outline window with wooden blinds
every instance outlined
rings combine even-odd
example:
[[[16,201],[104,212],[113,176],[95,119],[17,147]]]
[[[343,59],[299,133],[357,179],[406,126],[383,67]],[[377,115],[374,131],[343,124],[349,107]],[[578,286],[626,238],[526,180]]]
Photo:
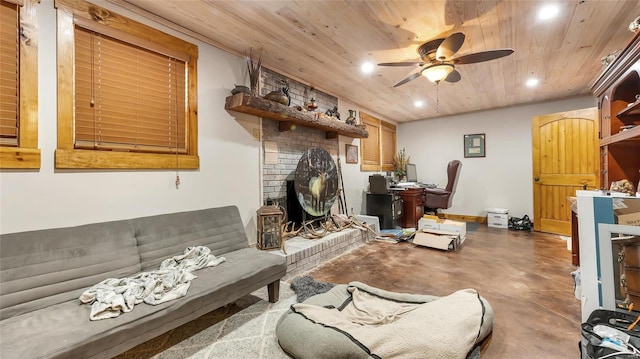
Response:
[[[381,171],[394,171],[393,157],[396,152],[396,126],[387,122],[381,121],[381,156],[382,160],[381,165]]]
[[[75,148],[83,149],[118,150],[164,153],[187,153],[186,143],[185,110],[186,106],[185,87],[185,62],[181,60],[150,50],[77,26],[75,30]]]
[[[0,169],[40,169],[41,154],[38,148],[38,30],[37,8],[39,0],[0,0]]]
[[[55,154],[55,168],[128,169],[199,169],[197,119],[197,69],[198,47],[189,42],[82,0],[54,0],[57,13],[58,116],[58,144]]]
[[[18,5],[2,1],[0,3],[0,146],[18,146],[19,114],[19,75],[20,57],[18,32],[19,26],[19,9]]]
[[[380,163],[380,151],[379,122],[372,121],[372,119],[365,117],[361,112],[361,123],[365,125],[365,129],[369,135],[366,139],[361,139],[361,149],[362,153],[361,155],[362,159],[361,168],[364,171],[379,171]]]
[[[368,138],[360,140],[362,161],[361,166],[361,171],[391,171],[394,169],[393,162],[393,156],[396,151],[396,126],[394,125],[362,112],[360,112],[361,123],[364,124],[369,135]]]

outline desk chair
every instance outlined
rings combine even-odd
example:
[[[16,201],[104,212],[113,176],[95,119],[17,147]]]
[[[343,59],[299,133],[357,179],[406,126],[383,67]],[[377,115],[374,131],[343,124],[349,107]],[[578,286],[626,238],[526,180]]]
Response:
[[[448,181],[445,188],[425,188],[425,204],[424,202],[425,212],[433,211],[437,214],[437,209],[446,209],[451,206],[462,164],[459,160],[453,160],[448,163],[447,169]]]

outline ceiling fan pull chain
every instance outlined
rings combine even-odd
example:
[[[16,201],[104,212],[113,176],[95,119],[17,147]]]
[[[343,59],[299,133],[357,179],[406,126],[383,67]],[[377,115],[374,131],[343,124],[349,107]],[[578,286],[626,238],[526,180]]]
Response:
[[[436,113],[439,113],[439,85],[440,84],[436,83]]]

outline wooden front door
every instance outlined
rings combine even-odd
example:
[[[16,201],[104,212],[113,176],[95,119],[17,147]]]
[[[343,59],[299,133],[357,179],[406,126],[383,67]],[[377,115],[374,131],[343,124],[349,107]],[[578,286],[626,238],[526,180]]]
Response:
[[[534,117],[532,125],[533,159],[534,230],[564,235],[571,236],[571,210],[568,198],[575,196],[576,190],[585,188],[592,189],[599,188],[599,173],[600,163],[598,155],[599,150],[597,116],[597,108],[579,110],[545,115]]]

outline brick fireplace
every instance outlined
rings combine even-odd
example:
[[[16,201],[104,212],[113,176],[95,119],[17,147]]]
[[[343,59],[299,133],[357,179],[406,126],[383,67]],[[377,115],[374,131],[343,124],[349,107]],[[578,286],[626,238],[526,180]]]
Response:
[[[293,130],[280,132],[279,127],[279,122],[265,118],[262,122],[262,136],[263,142],[273,142],[277,144],[278,150],[278,164],[264,164],[262,169],[264,198],[272,199],[286,208],[287,188],[287,180],[293,180],[298,161],[307,150],[314,147],[324,148],[337,162],[338,150],[338,139],[325,139],[325,131],[310,127],[296,126]],[[261,96],[263,96],[272,91],[277,90],[282,86],[281,80],[286,80],[289,84],[291,100],[291,106],[304,106],[313,96],[318,106],[316,111],[323,112],[336,106],[338,102],[336,98],[294,80],[289,79],[273,71],[263,71]],[[348,113],[347,109],[339,109],[339,112]]]
[[[280,132],[278,121],[263,118],[262,125],[263,147],[265,142],[273,142],[278,145],[277,164],[263,164],[262,170],[264,198],[273,200],[277,204],[287,208],[287,181],[293,181],[298,162],[304,153],[310,148],[319,147],[325,149],[337,162],[339,143],[338,139],[326,139],[325,131],[311,127],[297,126],[293,130]],[[373,239],[371,232],[354,229],[347,229],[340,232],[330,234],[318,239],[306,239],[302,237],[291,238],[285,242],[287,255],[281,251],[273,252],[287,257],[287,273],[284,279],[288,280],[362,244]],[[333,109],[339,101],[333,96],[323,93],[297,81],[289,79],[273,71],[263,70],[261,95],[263,96],[272,91],[277,90],[282,86],[281,80],[287,80],[289,84],[289,93],[291,97],[291,106],[304,106],[313,96],[318,106],[316,111],[324,113],[328,109]],[[348,114],[348,109],[339,109],[343,121]]]

